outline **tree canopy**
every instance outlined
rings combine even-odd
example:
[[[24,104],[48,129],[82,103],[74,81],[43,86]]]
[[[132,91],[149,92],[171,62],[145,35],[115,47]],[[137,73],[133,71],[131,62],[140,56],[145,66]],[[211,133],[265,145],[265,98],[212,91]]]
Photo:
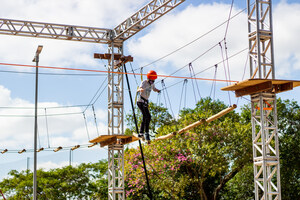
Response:
[[[252,143],[250,105],[242,106],[240,113],[232,112],[208,124],[201,125],[181,135],[177,135],[171,139],[153,142],[149,145],[143,145],[144,154],[152,193],[155,199],[166,200],[172,199],[188,200],[193,199],[210,200],[214,199],[227,200],[254,199]],[[47,171],[40,169],[37,174],[38,178],[38,199],[107,199],[107,161],[103,160],[96,163],[81,164],[75,167],[69,166]],[[280,145],[281,185],[282,198],[288,200],[300,199],[300,106],[294,101],[277,99],[279,141]],[[152,135],[158,137],[180,129],[200,119],[209,117],[227,107],[224,103],[206,98],[199,101],[194,109],[182,109],[177,120],[173,119],[166,109],[159,105],[149,103],[153,121],[151,125]],[[127,148],[125,152],[125,182],[127,199],[132,200],[148,199],[144,171],[139,148]],[[0,181],[0,188],[8,199],[32,199],[32,171],[19,171],[12,170],[7,178]],[[135,131],[133,115],[127,116],[128,128],[125,134],[130,134]],[[141,114],[137,113],[138,121],[141,122]]]
[[[38,184],[37,195],[39,200],[54,199],[60,200],[71,199],[107,199],[107,161],[103,160],[96,163],[81,164],[76,167],[68,166],[61,168],[52,169],[48,171],[41,169],[37,170],[37,186]],[[0,182],[0,187],[6,198],[12,200],[32,199],[33,195],[33,173],[29,171],[23,171],[19,172],[15,170],[9,171],[9,177]]]

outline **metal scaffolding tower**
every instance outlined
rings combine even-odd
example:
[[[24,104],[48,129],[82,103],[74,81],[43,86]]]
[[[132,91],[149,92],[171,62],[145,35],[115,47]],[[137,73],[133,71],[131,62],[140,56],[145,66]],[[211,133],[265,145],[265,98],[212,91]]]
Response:
[[[122,72],[120,73],[108,73],[108,135],[103,135],[90,142],[99,142],[101,147],[108,145],[108,189],[109,193],[108,200],[125,200],[124,183],[124,144],[135,141],[134,138],[124,136],[123,123],[123,105],[124,101],[123,84],[123,65],[114,65],[123,55],[123,42],[131,37],[164,15],[185,1],[186,0],[151,0],[150,2],[113,29],[109,29],[90,27],[58,24],[7,19],[0,19],[0,34],[41,38],[77,41],[84,42],[108,44],[108,57],[103,58],[108,60],[108,72]]]
[[[280,184],[280,173],[279,150],[277,116],[276,95],[274,92],[264,91],[251,95],[251,111],[252,133],[253,151],[254,173],[255,195],[256,200],[262,199],[266,200],[281,199]],[[275,79],[274,53],[273,44],[272,10],[272,0],[257,0],[253,3],[249,0],[248,1],[248,32],[249,44],[250,66],[250,74],[251,78],[270,79]]]

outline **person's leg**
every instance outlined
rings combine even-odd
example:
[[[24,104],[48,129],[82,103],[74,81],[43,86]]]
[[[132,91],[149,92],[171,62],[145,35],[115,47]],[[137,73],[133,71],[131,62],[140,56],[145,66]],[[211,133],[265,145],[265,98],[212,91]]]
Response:
[[[148,141],[150,141],[149,129],[149,125],[151,120],[151,115],[148,108],[148,106],[147,104],[144,108],[145,125],[145,139]]]
[[[144,133],[145,129],[145,123],[146,121],[145,116],[145,112],[144,107],[145,109],[144,103],[140,102],[137,102],[138,107],[142,113],[143,116],[141,124],[139,133]]]

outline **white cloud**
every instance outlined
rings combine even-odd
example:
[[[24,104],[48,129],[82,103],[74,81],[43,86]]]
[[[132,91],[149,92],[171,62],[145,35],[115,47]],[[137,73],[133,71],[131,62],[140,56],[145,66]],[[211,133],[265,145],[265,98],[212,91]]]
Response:
[[[42,169],[46,171],[48,171],[52,169],[61,168],[69,165],[69,162],[68,161],[64,161],[59,163],[55,163],[50,161],[46,162],[39,162],[37,167],[39,168],[37,169]],[[74,166],[78,165],[78,163],[72,163],[72,166]]]
[[[43,147],[48,147],[48,142],[50,142],[51,147],[64,146],[71,146],[79,144],[88,144],[88,139],[85,124],[81,108],[77,107],[68,107],[62,108],[63,106],[55,102],[39,102],[39,108],[47,108],[46,117],[45,114],[45,109],[38,109],[38,131],[40,144],[39,145]],[[14,149],[33,148],[34,116],[34,104],[18,98],[11,98],[11,92],[6,88],[0,85],[0,104],[2,108],[0,110],[0,129],[2,130],[0,133],[1,140],[0,144],[1,148]],[[99,134],[105,134],[107,130],[107,127],[105,123],[106,119],[106,115],[105,110],[97,109],[96,112],[98,126]],[[89,134],[91,139],[92,139],[98,136],[93,113],[89,110],[86,114]],[[28,109],[12,109],[12,107],[26,108]],[[48,141],[48,134],[50,140]]]
[[[66,1],[54,0],[49,1],[47,0],[15,0],[13,1],[3,1],[0,8],[1,18],[15,19],[41,22],[87,26],[103,28],[113,28],[119,24],[144,4],[146,0],[139,1],[131,0],[124,1],[122,0],[114,0],[110,1],[104,0],[87,0],[83,1],[77,0],[64,0]],[[93,53],[99,52],[103,53],[107,52],[107,46],[103,45],[77,42],[50,40],[35,38],[14,37],[10,36],[0,35],[1,44],[0,53],[0,62],[28,64],[32,64],[32,60],[35,52],[38,45],[43,45],[44,48],[40,56],[40,65],[66,67],[80,67],[99,68],[99,60],[93,59]],[[20,68],[23,70],[32,70],[28,69]]]
[[[169,14],[159,21],[152,25],[151,31],[142,37],[132,39],[128,45],[130,53],[139,60],[143,61],[141,65],[147,64],[167,54],[184,45],[210,30],[225,21],[228,17],[230,4],[213,3],[211,4],[201,4],[197,6],[191,5],[186,8],[181,12],[173,13]],[[297,39],[300,28],[297,24],[300,20],[300,3],[288,4],[283,2],[276,5],[273,13],[275,52],[275,60],[277,77],[287,77],[293,74],[299,74],[300,64],[300,40]],[[194,43],[148,68],[152,68],[157,70],[162,73],[169,74],[182,67],[223,39],[225,31],[226,24],[210,33]],[[232,55],[243,49],[248,47],[247,28],[247,14],[244,12],[230,21],[227,37],[228,56]],[[249,63],[246,63],[247,57],[247,50],[235,58],[229,60],[230,71],[232,80],[241,80],[245,69],[246,70],[244,79],[249,78]],[[219,45],[217,47],[193,63],[195,71],[200,71],[222,60],[221,51]],[[218,78],[225,79],[224,66],[220,64],[218,70]],[[199,76],[213,78],[214,69],[213,68],[207,72]],[[232,16],[241,11],[234,7],[232,12]],[[184,75],[189,75],[188,67],[181,71],[186,73]],[[222,43],[223,51],[225,54],[225,47]],[[172,68],[169,66],[176,66]]]
[[[136,39],[131,40],[128,45],[130,53],[139,59],[148,62],[150,62],[194,40],[200,36],[203,35],[218,25],[224,22],[228,17],[230,5],[226,4],[215,3],[211,4],[201,4],[197,6],[191,5],[186,8],[181,12],[173,13],[166,16],[153,25],[152,30],[146,35]],[[161,62],[155,63],[154,65],[156,69],[162,72],[164,71],[170,74],[170,70],[162,70],[162,68],[166,68],[171,65],[175,66],[177,69],[184,66],[199,56],[201,57],[193,63],[196,72],[213,65],[222,60],[221,47],[217,44],[222,41],[225,35],[226,23],[224,25],[185,48],[168,57]],[[230,22],[229,27],[227,41],[229,55],[235,53],[243,48],[247,47],[247,28],[246,13],[241,14]],[[241,67],[241,63],[245,62],[246,56],[245,59],[240,59],[231,66],[231,71]],[[234,8],[232,12],[233,15],[241,10]],[[189,75],[188,67],[184,70],[186,75]],[[207,75],[211,76],[214,70],[213,68]],[[222,42],[223,53],[225,53],[225,48]],[[212,47],[211,51],[205,52]],[[218,67],[222,71],[223,67]],[[204,54],[203,57],[199,55]],[[171,71],[175,71],[176,69],[171,70]]]

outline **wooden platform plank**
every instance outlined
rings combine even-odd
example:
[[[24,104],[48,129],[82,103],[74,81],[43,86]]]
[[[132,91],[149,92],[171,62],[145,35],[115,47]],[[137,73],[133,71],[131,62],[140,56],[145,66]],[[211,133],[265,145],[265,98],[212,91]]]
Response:
[[[209,123],[221,117],[234,110],[237,106],[238,105],[233,104],[233,105],[227,108],[212,116],[205,120],[206,119],[200,119],[200,120],[193,123],[183,128],[178,131],[170,133],[166,135],[161,136],[154,139],[156,141],[162,140],[169,139],[173,137],[178,134],[182,134],[200,125],[205,123]]]
[[[291,90],[296,87],[300,86],[300,81],[294,80],[290,80],[270,79],[249,79],[221,88],[221,90],[226,91],[235,91],[237,97],[243,96],[245,95],[249,95],[265,91],[267,92],[278,93],[286,91]]]
[[[245,87],[252,86],[270,81],[272,81],[272,84],[275,85],[285,84],[291,82],[293,82],[293,86],[294,88],[300,86],[300,81],[294,80],[289,80],[271,79],[248,79],[246,80],[221,88],[221,90],[226,91],[234,91],[245,88]]]
[[[91,143],[100,143],[101,148],[102,147],[113,144],[127,144],[138,140],[140,139],[134,136],[122,135],[101,135],[89,141]]]

